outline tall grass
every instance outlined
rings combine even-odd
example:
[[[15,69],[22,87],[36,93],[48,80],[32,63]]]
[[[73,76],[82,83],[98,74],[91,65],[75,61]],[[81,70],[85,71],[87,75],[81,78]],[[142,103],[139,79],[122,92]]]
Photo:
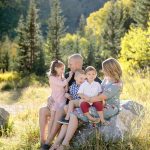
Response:
[[[46,102],[47,97],[50,93],[48,85],[34,84],[21,90],[21,93],[17,91],[13,91],[17,96],[13,100],[12,91],[4,91],[0,93],[0,99],[3,104],[7,102],[8,104],[10,103],[16,106],[16,110],[21,104],[22,108],[17,114],[12,116],[14,124],[13,125],[13,134],[7,134],[9,135],[4,134],[0,139],[0,150],[35,150],[39,148],[39,134],[38,115],[38,111],[45,101]],[[150,81],[149,74],[143,76],[138,75],[134,76],[130,76],[126,75],[123,77],[124,85],[124,89],[120,99],[130,99],[142,104],[145,109],[145,116],[140,120],[141,124],[140,128],[136,128],[134,125],[133,132],[129,133],[123,141],[121,140],[115,143],[104,143],[101,137],[98,132],[91,137],[90,138],[88,143],[77,148],[77,147],[72,149],[85,150],[149,150],[150,148],[150,102],[149,104],[150,96]],[[4,98],[1,100],[2,96]]]

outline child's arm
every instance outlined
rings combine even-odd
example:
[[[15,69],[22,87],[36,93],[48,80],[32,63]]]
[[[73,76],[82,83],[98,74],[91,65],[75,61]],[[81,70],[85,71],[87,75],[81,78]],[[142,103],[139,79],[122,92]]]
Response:
[[[66,98],[70,100],[72,100],[72,98],[70,94],[69,93],[65,93],[65,98]]]
[[[50,78],[49,76],[49,82],[50,86],[51,84],[64,87],[68,84],[68,81],[66,79],[62,80],[58,80],[57,78],[51,76]]]
[[[67,84],[65,87],[65,92],[67,93],[69,89]]]
[[[74,73],[70,71],[69,73],[69,77],[66,79],[68,83],[71,79],[73,74]]]
[[[85,94],[79,93],[77,94],[81,97],[80,98],[87,102],[89,101],[90,97],[83,95]]]

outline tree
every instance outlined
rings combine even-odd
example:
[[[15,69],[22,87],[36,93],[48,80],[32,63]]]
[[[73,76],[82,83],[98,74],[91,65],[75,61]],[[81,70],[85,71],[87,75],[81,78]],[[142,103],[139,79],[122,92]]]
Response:
[[[5,71],[9,71],[10,60],[10,56],[11,42],[7,36],[6,37],[5,36],[3,40],[0,44],[0,70],[2,70],[3,74]]]
[[[86,21],[86,20],[83,14],[82,14],[80,18],[79,25],[78,30],[77,28],[77,33],[82,37],[84,37],[85,33],[84,29],[85,31]]]
[[[74,53],[78,53],[82,54],[82,55],[84,58],[85,60],[87,56],[88,43],[87,39],[84,38],[86,37],[81,37],[77,34],[71,34],[67,33],[65,37],[61,38],[60,43],[60,45],[63,50],[64,55],[62,55],[62,59],[65,60],[66,60],[68,56]]]
[[[21,16],[19,21],[17,31],[16,29],[18,37],[17,44],[18,42],[17,56],[16,61],[17,61],[15,69],[16,67],[17,71],[24,73],[30,72],[29,71],[29,51],[28,44],[29,42],[27,36],[27,27],[24,20],[23,16]]]
[[[104,59],[109,57],[111,56],[117,58],[120,50],[120,45],[121,39],[124,35],[128,27],[126,29],[125,24],[128,18],[126,9],[123,5],[122,2],[118,1],[119,2],[111,2],[111,6],[109,10],[108,9],[109,13],[108,12],[107,16],[104,27],[103,28],[102,34],[100,36],[100,51],[101,55]]]
[[[37,74],[41,74],[41,70],[44,74],[45,63],[44,62],[44,55],[42,43],[42,38],[40,30],[40,25],[38,22],[38,11],[36,8],[35,1],[33,0],[30,1],[30,6],[28,12],[27,20],[25,21],[21,16],[19,23],[17,31],[19,39],[18,40],[18,46],[19,44],[18,51],[18,69],[20,72],[27,73],[31,73],[33,72]]]
[[[38,21],[38,10],[36,8],[35,1],[33,0],[31,0],[30,5],[30,6],[27,19],[27,30],[28,48],[29,64],[29,68],[30,72],[34,72],[38,74],[37,69],[38,71],[41,68],[42,71],[45,67],[43,60],[44,62],[44,55],[42,43],[42,37],[40,29],[40,25]],[[41,60],[43,62],[40,64]],[[36,66],[39,64],[40,66]],[[38,69],[36,68],[38,67]]]
[[[64,35],[65,31],[64,22],[65,21],[63,16],[62,15],[62,11],[60,5],[60,1],[58,0],[52,0],[51,5],[51,9],[49,23],[49,30],[47,42],[47,47],[49,50],[50,55],[50,59],[61,59],[60,46],[60,40]]]
[[[121,61],[123,65],[122,65],[125,71],[131,73],[142,70],[147,69],[147,67],[150,67],[150,63],[149,59],[150,53],[150,37],[148,31],[146,31],[140,28],[131,28],[131,29],[125,36],[122,40],[121,43],[121,48],[120,61]]]
[[[148,26],[148,22],[150,10],[150,1],[148,0],[134,0],[133,9],[133,19],[136,21],[137,25],[143,28],[147,28]]]
[[[86,34],[86,38],[88,42],[87,47],[87,51],[86,55],[87,55],[86,61],[86,65],[89,65],[96,66],[95,61],[96,63],[96,58],[95,60],[96,56],[96,51],[97,53],[96,48],[97,50],[96,41],[96,37],[97,36],[93,35],[93,32],[90,28],[89,30]]]

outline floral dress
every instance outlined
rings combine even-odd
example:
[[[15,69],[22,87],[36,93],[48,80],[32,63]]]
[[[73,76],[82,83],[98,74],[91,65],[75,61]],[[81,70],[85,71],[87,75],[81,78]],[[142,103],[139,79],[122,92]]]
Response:
[[[105,119],[109,119],[110,118],[118,113],[120,109],[120,99],[119,99],[123,86],[122,82],[117,82],[117,83],[104,79],[102,82],[101,87],[102,85],[102,94],[106,96],[107,97],[105,105],[103,110],[104,116]],[[88,118],[81,112],[83,111],[78,112],[74,111],[74,114],[80,119],[85,122],[88,122]],[[98,114],[94,107],[91,107],[90,110],[90,114],[94,117],[98,117]]]

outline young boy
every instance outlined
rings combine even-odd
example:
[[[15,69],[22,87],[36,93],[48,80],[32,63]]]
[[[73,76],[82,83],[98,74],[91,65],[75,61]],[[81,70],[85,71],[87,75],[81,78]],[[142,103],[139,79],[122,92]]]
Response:
[[[67,99],[68,98],[70,100],[68,105],[66,109],[66,107],[64,107],[66,113],[67,113],[65,118],[61,118],[63,119],[59,121],[58,122],[62,124],[67,124],[69,123],[70,113],[73,112],[74,108],[79,107],[79,102],[80,98],[78,94],[78,91],[80,86],[85,80],[85,71],[83,70],[77,70],[75,73],[74,80],[75,78],[75,82],[70,86],[69,91],[70,94],[66,93],[65,95]]]
[[[87,116],[89,120],[90,121],[94,123],[97,123],[101,121],[102,124],[106,123],[105,122],[103,115],[103,101],[100,101],[92,103],[90,102],[91,98],[97,96],[102,92],[101,85],[97,82],[94,81],[97,75],[97,72],[95,68],[91,66],[88,66],[85,70],[85,72],[87,80],[81,85],[79,89],[78,94],[81,98],[81,100],[80,107],[85,116]],[[95,107],[98,113],[100,118],[95,118],[90,115],[89,110],[89,109],[91,106]]]

